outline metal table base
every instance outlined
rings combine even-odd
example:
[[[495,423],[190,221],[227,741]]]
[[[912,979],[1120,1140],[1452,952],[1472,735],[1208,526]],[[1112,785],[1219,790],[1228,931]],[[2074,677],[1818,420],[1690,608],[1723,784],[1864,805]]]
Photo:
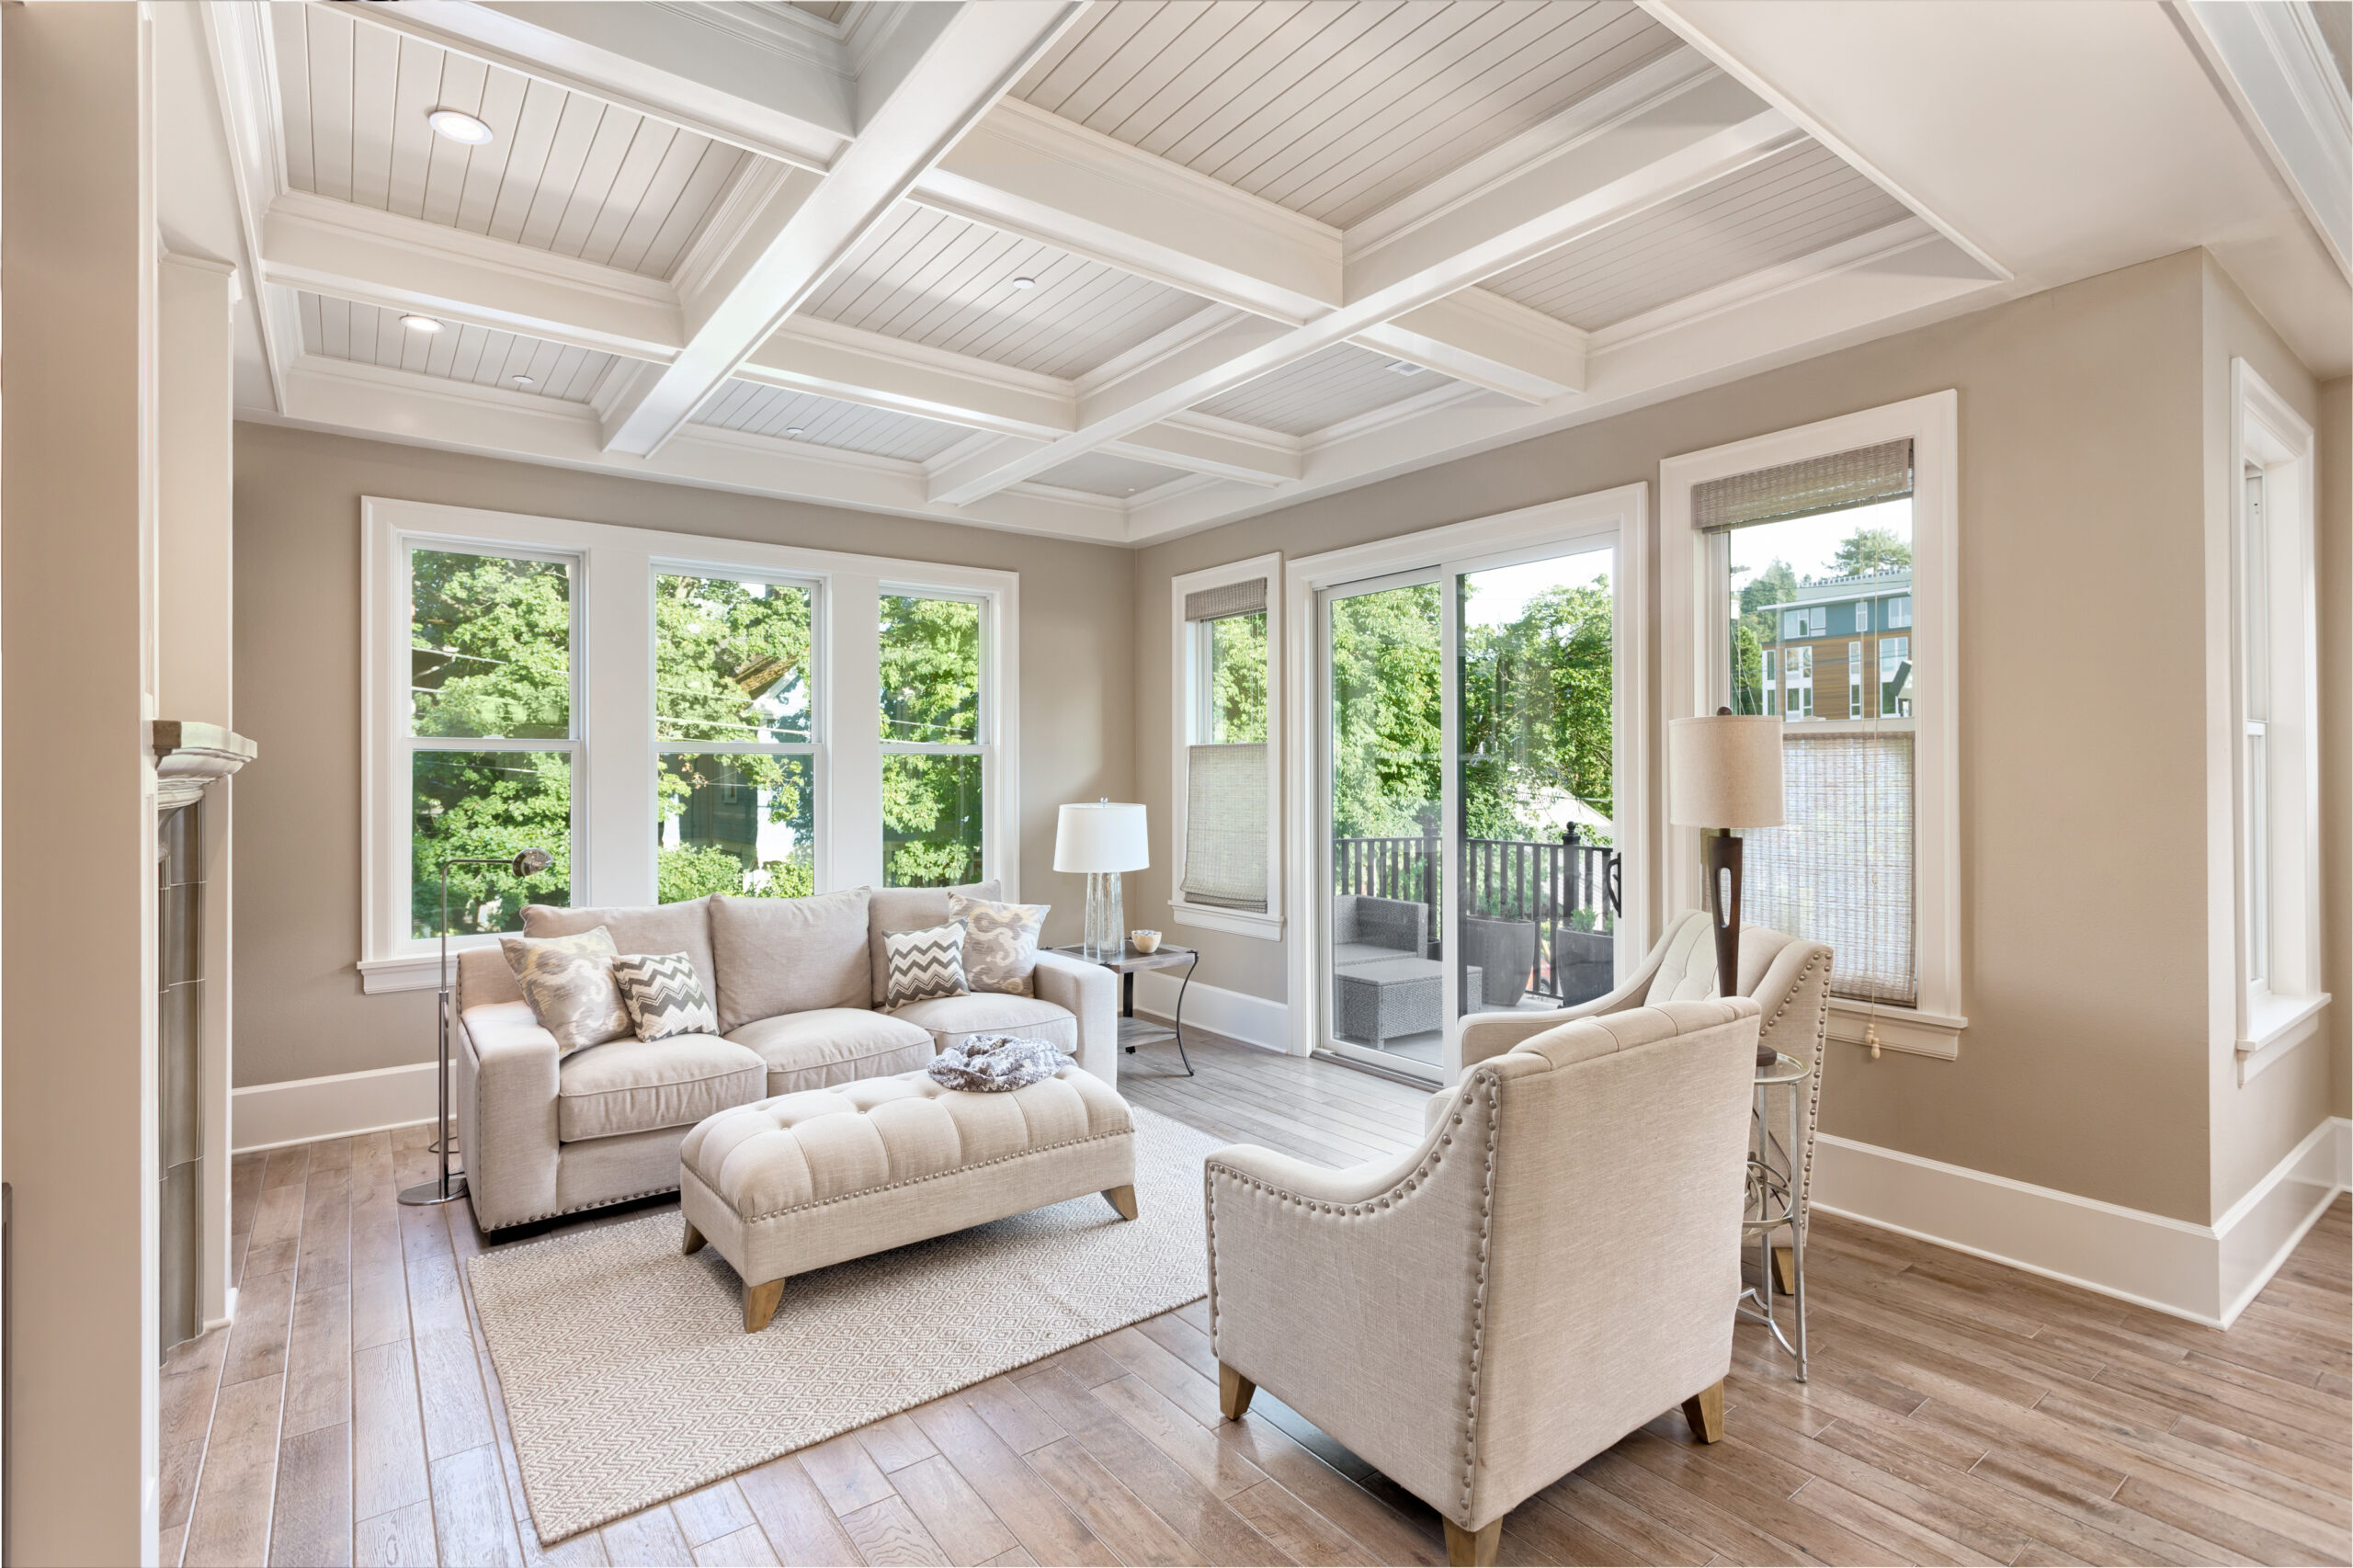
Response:
[[[1756,1142],[1747,1167],[1743,1232],[1744,1247],[1752,1238],[1758,1247],[1759,1283],[1742,1291],[1735,1307],[1739,1320],[1766,1326],[1775,1342],[1796,1361],[1796,1381],[1805,1382],[1808,1377],[1803,1258],[1808,1204],[1802,1173],[1803,1087],[1813,1070],[1809,1065],[1783,1053],[1756,1073],[1753,1113]],[[1775,1237],[1785,1229],[1790,1260],[1789,1290],[1793,1310],[1788,1330],[1776,1313]],[[1788,1126],[1786,1142],[1769,1125],[1768,1096],[1779,1091],[1787,1100]]]

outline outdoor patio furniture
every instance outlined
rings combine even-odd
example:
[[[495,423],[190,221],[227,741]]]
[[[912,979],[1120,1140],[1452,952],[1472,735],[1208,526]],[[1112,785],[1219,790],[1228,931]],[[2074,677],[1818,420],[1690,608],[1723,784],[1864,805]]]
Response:
[[[1467,971],[1461,993],[1465,998],[1488,1007],[1516,1008],[1525,991],[1536,960],[1538,928],[1533,920],[1514,920],[1465,915],[1461,919],[1461,947]],[[1474,985],[1466,976],[1483,971],[1484,981]]]
[[[1335,896],[1332,930],[1333,967],[1342,970],[1355,964],[1390,960],[1404,955],[1418,959],[1427,957],[1428,906],[1419,902],[1354,894],[1339,894]]]
[[[1381,1050],[1388,1040],[1443,1028],[1443,964],[1435,960],[1402,956],[1385,960],[1358,963],[1336,971],[1337,1035]],[[1481,982],[1481,971],[1475,965],[1467,971],[1466,983],[1475,988]]]

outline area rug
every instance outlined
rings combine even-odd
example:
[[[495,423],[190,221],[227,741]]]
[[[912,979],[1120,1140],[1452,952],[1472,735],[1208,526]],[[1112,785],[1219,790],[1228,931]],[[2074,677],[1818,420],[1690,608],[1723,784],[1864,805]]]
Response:
[[[676,1211],[498,1248],[470,1261],[471,1284],[503,1392],[530,1512],[542,1542],[552,1542],[1190,1301],[1206,1294],[1202,1157],[1222,1141],[1136,1106],[1138,1220],[1125,1222],[1096,1195],[791,1278],[774,1323],[758,1335],[744,1333],[739,1280],[712,1246],[684,1257]]]

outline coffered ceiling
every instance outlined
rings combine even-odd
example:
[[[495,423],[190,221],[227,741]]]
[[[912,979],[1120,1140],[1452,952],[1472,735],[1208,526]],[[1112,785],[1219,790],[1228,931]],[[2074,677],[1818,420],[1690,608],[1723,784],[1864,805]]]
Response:
[[[165,95],[184,177],[165,187],[166,235],[238,265],[252,284],[241,311],[240,415],[508,456],[1076,538],[1143,543],[1492,447],[2062,280],[2074,264],[2047,214],[2025,224],[1922,200],[1949,171],[1886,106],[1824,113],[1801,51],[1706,0],[1029,0],[536,4],[211,1],[163,20],[210,77]],[[2217,179],[2269,176],[2170,13],[2152,4],[2075,9],[2145,15],[2095,40],[2077,23],[2052,48],[2103,48],[2111,74],[2175,71]],[[2279,265],[2293,286],[2344,291],[2345,278],[2275,179],[2258,215],[2310,255]],[[1935,51],[1953,6],[1937,0],[1877,12],[1884,60]],[[1853,8],[1793,0],[1768,8],[1798,32],[1834,33]],[[446,108],[480,118],[491,140],[471,146],[435,134],[426,116]],[[1957,100],[1935,83],[1914,97],[1949,117]]]

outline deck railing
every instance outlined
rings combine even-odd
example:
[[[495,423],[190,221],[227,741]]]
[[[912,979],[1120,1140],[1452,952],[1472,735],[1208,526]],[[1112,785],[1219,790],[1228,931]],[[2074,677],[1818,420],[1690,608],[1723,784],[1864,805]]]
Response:
[[[1582,1001],[1596,960],[1586,949],[1612,932],[1622,904],[1622,861],[1614,847],[1580,842],[1573,827],[1558,842],[1474,838],[1464,841],[1454,883],[1460,888],[1464,915],[1483,920],[1535,926],[1534,960],[1527,983],[1529,993],[1565,1002]],[[1333,842],[1334,892],[1416,902],[1427,910],[1428,952],[1440,954],[1443,914],[1442,888],[1433,872],[1442,865],[1440,838],[1430,835],[1341,838]]]

